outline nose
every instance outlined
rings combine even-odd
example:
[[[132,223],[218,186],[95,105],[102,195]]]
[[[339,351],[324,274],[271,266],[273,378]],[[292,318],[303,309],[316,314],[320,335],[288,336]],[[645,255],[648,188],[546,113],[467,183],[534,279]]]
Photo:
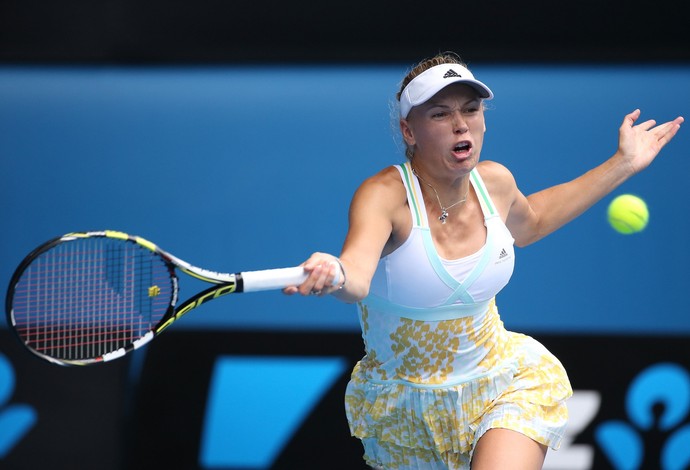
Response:
[[[461,112],[457,111],[453,113],[453,132],[459,134],[463,134],[468,131],[468,127],[466,122],[463,117]]]

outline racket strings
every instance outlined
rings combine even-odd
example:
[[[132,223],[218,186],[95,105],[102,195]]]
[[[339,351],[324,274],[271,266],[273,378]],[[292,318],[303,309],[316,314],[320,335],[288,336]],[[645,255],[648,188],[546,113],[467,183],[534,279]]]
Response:
[[[57,359],[72,360],[96,358],[129,346],[153,329],[169,309],[173,290],[168,266],[157,254],[135,243],[105,238],[84,238],[61,243],[38,256],[25,270],[15,288],[13,303],[13,315],[15,328],[26,344],[37,352]]]

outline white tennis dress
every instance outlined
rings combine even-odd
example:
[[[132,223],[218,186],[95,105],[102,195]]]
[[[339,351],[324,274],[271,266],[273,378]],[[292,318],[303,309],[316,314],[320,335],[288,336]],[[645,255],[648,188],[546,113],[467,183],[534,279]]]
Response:
[[[477,170],[472,171],[470,181],[482,207],[487,234],[484,246],[476,253],[458,260],[442,260],[434,247],[419,182],[408,163],[397,166],[407,191],[413,226],[408,239],[394,252],[381,259],[372,282],[369,296],[358,305],[366,356],[355,366],[346,394],[346,410],[352,434],[363,441],[367,464],[388,469],[454,469],[469,468],[472,450],[483,433],[492,428],[506,428],[520,432],[545,445],[558,449],[567,419],[565,401],[572,393],[567,374],[558,360],[533,338],[505,330],[493,298],[508,282],[512,274],[515,260],[512,237],[496,209]]]

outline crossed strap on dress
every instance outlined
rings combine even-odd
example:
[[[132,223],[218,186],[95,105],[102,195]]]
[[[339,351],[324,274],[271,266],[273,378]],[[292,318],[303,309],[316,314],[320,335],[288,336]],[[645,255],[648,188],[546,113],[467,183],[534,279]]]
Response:
[[[453,292],[442,305],[449,306],[460,300],[464,304],[468,305],[476,303],[468,291],[471,285],[477,280],[491,260],[495,247],[496,230],[491,226],[496,222],[500,223],[500,218],[481,177],[475,168],[470,172],[470,181],[478,197],[484,217],[485,225],[487,229],[487,235],[481,258],[467,277],[461,281],[456,280],[447,270],[441,260],[434,245],[422,196],[421,189],[418,178],[413,174],[410,161],[400,165],[405,181],[405,185],[408,192],[408,199],[414,226],[420,228],[427,256],[434,270],[439,277]]]

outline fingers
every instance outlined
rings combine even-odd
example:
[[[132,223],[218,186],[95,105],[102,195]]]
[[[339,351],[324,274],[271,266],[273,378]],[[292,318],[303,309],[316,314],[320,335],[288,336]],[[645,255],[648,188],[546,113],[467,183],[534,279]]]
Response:
[[[675,135],[684,121],[684,117],[680,116],[673,120],[659,125],[657,126],[656,120],[651,119],[635,125],[641,114],[641,110],[637,109],[625,116],[621,128],[621,132],[626,133],[634,130],[638,130],[644,132],[651,132],[657,139],[660,143],[664,144],[670,141]]]
[[[636,126],[644,131],[648,131],[656,126],[656,121],[654,120],[648,120],[642,123],[641,123]]]
[[[656,129],[660,129],[663,134],[669,130],[673,130],[675,133],[684,121],[684,117],[680,116],[672,121],[667,122],[658,126]],[[622,127],[633,127],[641,115],[641,109],[637,109],[625,116]],[[646,131],[654,129],[656,125],[656,120],[651,119],[634,126]]]
[[[297,288],[293,286],[291,286],[286,288],[285,288],[282,290],[283,294],[288,295],[293,295],[298,292]]]
[[[673,120],[656,126],[656,121],[650,120],[638,125],[642,130],[651,132],[659,141],[664,142],[670,141],[680,128],[680,126],[684,120],[681,116]]]
[[[320,262],[312,269],[311,274],[308,279],[300,288],[300,292],[304,295],[314,295],[321,296],[326,294],[334,276],[332,272],[332,264]]]
[[[340,277],[340,266],[333,256],[321,253],[315,253],[305,262],[303,266],[308,275],[307,279],[299,286],[285,289],[284,292],[289,295],[297,293],[304,295],[326,296],[339,288],[334,285],[334,281]]]
[[[675,136],[684,120],[681,116],[672,121],[668,122],[658,126],[655,130],[659,143],[663,146],[671,140]]]
[[[640,128],[643,130],[648,130],[656,125],[656,121],[652,120],[649,120],[639,124],[635,125],[641,114],[641,109],[637,109],[630,113],[625,116],[621,128],[623,130],[633,128]]]
[[[639,117],[641,113],[641,109],[637,109],[632,112],[628,114],[624,117],[623,122],[621,127],[632,127]]]

